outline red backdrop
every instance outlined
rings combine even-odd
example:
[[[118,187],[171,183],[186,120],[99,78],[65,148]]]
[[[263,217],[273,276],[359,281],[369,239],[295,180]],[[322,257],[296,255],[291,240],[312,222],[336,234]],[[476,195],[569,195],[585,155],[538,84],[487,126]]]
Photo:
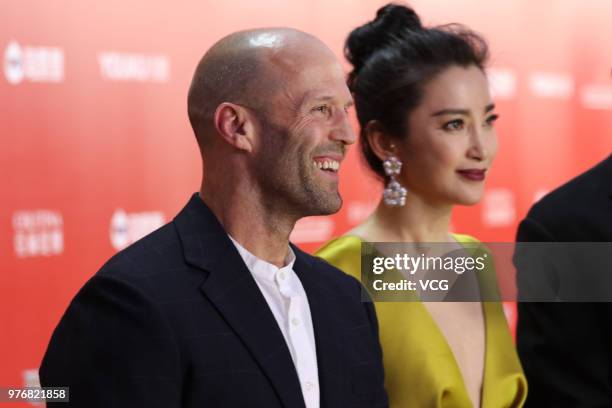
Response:
[[[0,386],[21,386],[37,382],[36,371],[52,331],[69,302],[81,285],[117,250],[172,218],[200,183],[200,161],[186,115],[186,93],[195,64],[210,45],[225,34],[244,28],[267,26],[291,26],[313,33],[327,43],[340,57],[344,38],[353,27],[371,18],[384,1],[274,1],[254,2],[242,0],[162,2],[109,0],[104,2],[21,0],[4,0],[0,6],[0,50],[4,62],[0,76],[0,183]],[[485,198],[479,206],[457,209],[453,219],[454,229],[490,241],[512,241],[518,221],[537,197],[597,162],[612,152],[612,47],[608,46],[612,33],[612,4],[609,0],[501,1],[485,3],[475,0],[411,1],[427,24],[461,22],[486,35],[493,55],[490,76],[501,118],[498,124],[500,151],[489,180]],[[341,189],[346,202],[341,212],[332,217],[304,219],[297,227],[292,238],[309,252],[331,236],[338,235],[364,218],[378,199],[379,188],[362,166],[354,148],[341,174]]]

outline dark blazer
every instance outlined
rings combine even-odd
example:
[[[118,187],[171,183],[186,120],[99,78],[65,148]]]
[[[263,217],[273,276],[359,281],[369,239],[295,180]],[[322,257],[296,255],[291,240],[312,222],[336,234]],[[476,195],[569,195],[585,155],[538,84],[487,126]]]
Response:
[[[74,299],[54,332],[40,368],[41,386],[70,386],[70,404],[48,404],[56,407],[112,408],[237,407],[294,408],[305,407],[297,374],[285,341],[275,319],[251,274],[215,216],[196,194],[173,221],[113,257],[87,282]],[[296,256],[294,268],[308,296],[313,323],[319,372],[321,407],[386,407],[381,351],[376,318],[372,303],[361,303],[361,286],[357,281],[321,260],[310,256],[293,246]]]
[[[529,385],[526,407],[612,407],[612,303],[518,303],[517,343],[518,351]],[[612,155],[599,164],[546,196],[533,206],[519,227],[517,241],[530,242],[612,242]],[[588,262],[568,272],[575,275],[594,272]],[[527,273],[518,267],[519,295],[521,290],[521,274]],[[600,255],[610,260],[610,253]],[[607,273],[599,268],[594,269],[598,273]],[[541,274],[550,273],[542,267]],[[536,275],[538,271],[532,271],[531,275]],[[517,267],[521,262],[518,258]]]

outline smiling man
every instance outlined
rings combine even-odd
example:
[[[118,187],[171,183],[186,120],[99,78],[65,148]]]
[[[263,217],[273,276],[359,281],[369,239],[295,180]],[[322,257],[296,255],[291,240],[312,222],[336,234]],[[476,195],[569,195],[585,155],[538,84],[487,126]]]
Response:
[[[184,209],[170,223],[113,257],[77,294],[54,333],[40,369],[42,386],[70,386],[71,407],[369,407],[387,406],[376,317],[371,303],[361,303],[361,284],[323,261],[308,255],[289,243],[289,236],[298,218],[335,213],[341,207],[337,172],[349,145],[356,141],[346,114],[352,98],[345,84],[343,70],[333,53],[316,38],[293,29],[261,29],[235,33],[219,41],[204,55],[195,72],[188,97],[188,111],[203,161],[203,180],[199,194],[194,194]]]

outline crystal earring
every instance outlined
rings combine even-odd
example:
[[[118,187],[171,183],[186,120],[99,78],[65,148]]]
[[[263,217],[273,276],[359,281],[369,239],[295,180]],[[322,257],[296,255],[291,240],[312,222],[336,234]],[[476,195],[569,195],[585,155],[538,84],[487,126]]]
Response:
[[[395,179],[400,173],[402,165],[401,161],[396,157],[392,155],[382,162],[385,173],[389,178],[389,182],[383,192],[383,199],[386,205],[391,206],[405,206],[406,200],[407,190]]]

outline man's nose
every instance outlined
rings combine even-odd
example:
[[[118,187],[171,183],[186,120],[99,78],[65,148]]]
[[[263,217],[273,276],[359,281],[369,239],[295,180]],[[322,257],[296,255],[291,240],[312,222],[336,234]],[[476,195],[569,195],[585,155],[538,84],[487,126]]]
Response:
[[[332,140],[339,141],[347,145],[354,144],[356,141],[356,135],[354,131],[353,127],[350,122],[348,112],[342,111],[341,116],[338,121],[337,125],[332,131],[330,135]]]

